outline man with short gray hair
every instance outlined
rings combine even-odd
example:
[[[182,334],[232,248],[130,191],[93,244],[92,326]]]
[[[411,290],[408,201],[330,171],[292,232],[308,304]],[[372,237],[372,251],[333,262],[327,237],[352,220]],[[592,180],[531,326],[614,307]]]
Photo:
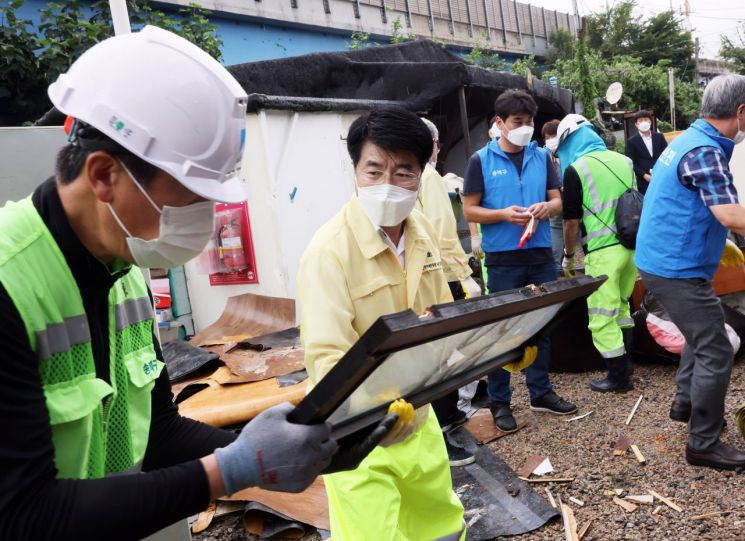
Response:
[[[723,426],[724,402],[730,378],[734,354],[724,327],[724,317],[720,301],[712,288],[711,281],[721,259],[723,263],[734,253],[738,262],[743,261],[739,249],[727,238],[728,230],[745,235],[745,209],[739,203],[738,196],[728,164],[735,146],[745,138],[745,75],[727,75],[714,78],[705,89],[700,119],[670,144],[657,161],[652,174],[654,179],[647,191],[637,240],[636,263],[646,287],[662,304],[685,337],[686,342],[676,376],[677,392],[669,414],[674,421],[689,422],[689,436],[685,457],[689,464],[729,470],[745,467],[745,454],[719,440]]]

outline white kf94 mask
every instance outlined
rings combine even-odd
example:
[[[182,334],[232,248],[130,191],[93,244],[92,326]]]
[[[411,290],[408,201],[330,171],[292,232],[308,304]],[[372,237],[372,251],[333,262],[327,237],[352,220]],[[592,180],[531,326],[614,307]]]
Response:
[[[151,205],[160,215],[160,223],[159,236],[151,241],[132,236],[109,203],[108,206],[114,218],[127,236],[127,243],[136,265],[145,268],[170,268],[180,266],[200,254],[207,244],[214,230],[214,201],[201,202],[181,207],[166,206],[159,208],[124,164],[119,163]]]

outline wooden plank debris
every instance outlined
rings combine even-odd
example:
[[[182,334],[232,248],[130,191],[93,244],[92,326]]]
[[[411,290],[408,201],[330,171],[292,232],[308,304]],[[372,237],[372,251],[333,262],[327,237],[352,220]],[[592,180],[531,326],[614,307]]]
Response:
[[[551,482],[560,483],[569,483],[574,481],[576,477],[558,478],[537,478],[517,477],[521,480],[530,483],[553,483]]]
[[[654,501],[654,496],[647,494],[645,495],[628,495],[623,499],[636,503],[646,505],[652,505]]]
[[[637,505],[630,502],[617,497],[614,497],[612,501],[621,507],[627,512],[632,512],[637,509]]]
[[[593,411],[586,412],[587,413],[567,419],[566,422],[570,422],[580,420],[585,418],[589,416],[595,412]]]
[[[698,515],[691,517],[691,520],[705,520],[711,518],[719,517],[723,515],[725,515],[729,513],[729,511],[715,511],[717,512],[712,512],[700,515]]]
[[[640,464],[646,464],[646,459],[639,449],[637,445],[631,444],[630,447],[633,453]]]
[[[650,489],[648,489],[648,493],[656,498],[669,507],[678,512],[682,512],[682,508],[677,505],[669,499]]]
[[[562,502],[559,495],[559,500],[564,528],[565,537],[565,541],[579,541],[577,533],[577,529],[576,520],[573,512],[571,508]]]
[[[631,421],[633,418],[643,398],[643,394],[642,394],[637,401],[631,411],[628,417],[625,422],[625,425],[630,425]]]
[[[631,440],[625,437],[620,437],[616,442],[614,446],[613,453],[614,456],[620,456],[624,455],[631,445]]]
[[[556,509],[557,505],[555,500],[551,492],[548,487],[545,487],[545,491],[547,494],[549,501],[549,502],[554,509]]]
[[[661,509],[663,507],[660,505],[658,505],[654,510],[652,513],[653,515],[657,515]]]
[[[582,541],[583,537],[586,535],[590,528],[593,522],[592,518],[585,523],[579,531],[578,536],[578,541]]]
[[[583,501],[578,499],[578,498],[573,497],[569,497],[569,501],[570,501],[581,507],[584,506],[584,502]]]

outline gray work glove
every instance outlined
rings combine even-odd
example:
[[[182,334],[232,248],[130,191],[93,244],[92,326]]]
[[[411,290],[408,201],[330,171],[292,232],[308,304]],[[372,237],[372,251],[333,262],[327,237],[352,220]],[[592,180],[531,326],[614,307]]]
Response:
[[[398,414],[391,413],[386,415],[370,433],[359,441],[353,441],[347,444],[341,439],[339,449],[332,459],[330,464],[324,469],[322,473],[327,474],[343,471],[356,469],[359,465],[392,429],[398,419]]]
[[[336,441],[331,438],[330,424],[305,425],[292,423],[286,419],[295,406],[286,402],[262,412],[245,426],[235,441],[226,447],[217,449],[215,453],[225,488],[229,495],[249,487],[259,487],[267,490],[298,493],[306,489],[330,462],[338,447]]]

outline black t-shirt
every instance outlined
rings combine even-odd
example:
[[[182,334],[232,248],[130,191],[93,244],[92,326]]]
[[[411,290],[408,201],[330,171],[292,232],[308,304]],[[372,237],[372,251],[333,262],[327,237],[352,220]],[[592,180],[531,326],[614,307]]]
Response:
[[[551,263],[553,259],[551,248],[533,248],[498,252],[487,252],[485,256],[485,262],[487,266],[525,266]],[[477,152],[469,158],[464,179],[463,195],[468,195],[485,192],[485,187],[481,159]],[[559,177],[549,155],[546,154],[547,170],[546,186],[547,190],[560,189],[561,185]],[[505,153],[516,167],[518,175],[522,175],[522,167],[524,155],[524,149],[516,153]]]
[[[51,430],[36,355],[30,345],[24,324],[6,289],[0,283],[0,347],[3,351],[0,366],[0,425],[5,435],[0,442],[0,539],[127,539],[139,539],[181,519],[203,510],[209,502],[208,479],[198,459],[235,440],[235,434],[181,417],[173,402],[167,370],[163,370],[152,391],[152,420],[142,474],[115,476],[92,480],[57,479]],[[91,345],[98,377],[109,381],[108,292],[117,278],[83,246],[68,223],[54,180],[50,179],[36,189],[32,197],[33,204],[61,250],[79,288],[91,333]],[[156,342],[156,355],[162,361],[162,354]]]

